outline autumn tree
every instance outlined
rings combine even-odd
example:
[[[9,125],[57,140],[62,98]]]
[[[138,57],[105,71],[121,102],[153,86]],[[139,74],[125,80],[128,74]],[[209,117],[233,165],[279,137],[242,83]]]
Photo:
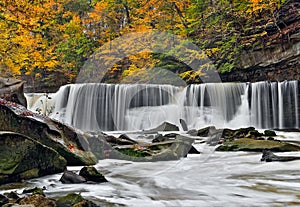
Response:
[[[55,14],[61,9],[61,5],[54,0],[34,1],[25,0],[23,1],[16,1],[5,0],[0,3],[0,9],[1,13],[0,17],[1,35],[1,51],[0,55],[1,59],[1,68],[6,68],[11,71],[12,74],[18,75],[23,74],[30,75],[33,79],[40,76],[42,71],[48,70],[51,71],[56,67],[58,63],[54,45],[52,43],[56,41],[55,22]]]

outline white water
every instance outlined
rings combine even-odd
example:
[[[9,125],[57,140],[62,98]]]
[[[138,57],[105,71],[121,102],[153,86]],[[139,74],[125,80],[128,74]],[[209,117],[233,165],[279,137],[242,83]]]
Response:
[[[102,160],[96,165],[97,169],[105,175],[109,182],[98,184],[63,184],[59,182],[61,174],[52,175],[28,181],[27,186],[47,187],[46,195],[52,197],[61,196],[70,192],[76,192],[104,206],[155,207],[172,207],[185,206],[189,207],[208,206],[279,206],[300,205],[300,161],[295,161],[283,163],[277,162],[268,163],[260,162],[261,153],[235,152],[215,152],[213,147],[202,144],[195,144],[201,155],[191,155],[178,161],[143,163],[137,163],[119,160]],[[298,81],[275,83],[262,82],[249,84],[243,83],[234,83],[191,85],[185,88],[179,88],[171,86],[143,85],[108,85],[104,84],[70,85],[62,87],[58,93],[52,95],[55,104],[55,108],[51,116],[78,127],[86,130],[109,129],[140,129],[154,127],[163,121],[167,121],[179,124],[179,119],[183,118],[188,124],[190,128],[201,128],[206,125],[236,128],[253,125],[260,128],[299,128],[298,99]],[[292,132],[277,132],[283,139],[299,141],[300,133]],[[280,155],[300,156],[299,152],[276,154]],[[69,167],[70,170],[79,170],[81,167]],[[0,190],[0,193],[8,192],[13,189]],[[36,108],[41,101],[36,101]],[[23,192],[21,187],[17,192]]]
[[[105,206],[153,207],[170,207],[187,206],[185,207],[212,206],[289,206],[290,203],[300,203],[300,199],[299,195],[300,189],[300,161],[295,161],[283,163],[277,162],[268,163],[260,162],[261,153],[233,152],[214,152],[214,148],[203,144],[197,144],[195,147],[203,153],[200,155],[191,155],[178,161],[159,162],[147,163],[136,163],[127,161],[115,160],[101,160],[95,167],[106,176],[109,182],[98,184],[63,184],[58,181],[62,174],[53,175],[31,180],[27,182],[27,187],[46,187],[46,195],[50,197],[62,196],[71,192],[79,193],[83,196],[101,204]],[[281,132],[281,134],[287,135],[288,139],[297,139],[300,133],[285,133]],[[276,153],[282,155],[300,156],[299,152],[291,153]],[[69,167],[69,170],[78,170],[82,167]],[[0,190],[0,193],[9,192],[14,189]],[[16,190],[21,193],[23,188]]]
[[[259,128],[299,128],[299,111],[298,107],[299,103],[298,81],[287,81],[283,82],[231,83],[211,83],[195,85],[190,85],[184,88],[181,88],[169,85],[135,85],[85,84],[76,84],[63,86],[57,93],[52,95],[51,101],[42,96],[30,109],[32,110],[41,109],[42,113],[47,114],[52,109],[50,116],[61,121],[69,124],[86,131],[92,131],[103,130],[107,131],[124,130],[138,130],[151,128],[155,127],[165,121],[167,121],[180,126],[179,119],[184,119],[188,125],[189,129],[196,128],[200,128],[211,125],[221,128],[225,127],[238,128],[242,126],[253,126]],[[47,113],[44,111],[48,109]]]

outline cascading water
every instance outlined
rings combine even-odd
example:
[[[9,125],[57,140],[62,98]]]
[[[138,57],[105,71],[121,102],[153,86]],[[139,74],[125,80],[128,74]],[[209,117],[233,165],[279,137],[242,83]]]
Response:
[[[250,103],[251,124],[260,128],[299,128],[299,120],[298,95],[299,97],[298,88],[298,81],[285,81],[280,83],[274,82],[271,83],[267,82],[260,82],[251,84],[251,105]]]
[[[61,88],[56,95],[56,100],[55,109],[52,117],[74,126],[80,129],[89,131],[92,130],[127,130],[132,128],[128,126],[129,123],[125,121],[128,110],[132,108],[143,107],[152,107],[170,104],[175,94],[179,89],[176,87],[165,85],[122,85],[100,84],[76,84],[74,85],[69,85],[61,87]],[[136,129],[140,127],[132,127]]]
[[[119,84],[115,85],[107,84],[75,84],[63,86],[56,94],[52,95],[52,100],[55,104],[53,105],[54,109],[50,116],[54,118],[83,130],[89,131],[102,130],[108,131],[119,130],[139,130],[155,127],[165,121],[180,125],[179,119],[184,119],[190,128],[199,128],[210,125],[218,127],[227,127],[236,128],[248,126],[254,126],[260,128],[299,128],[299,100],[298,81],[287,81],[283,82],[231,83],[212,83],[192,85],[183,88],[167,85],[136,84],[132,85]],[[41,104],[46,102],[37,100],[36,104]],[[39,107],[35,104],[33,110]],[[48,107],[40,106],[42,109]]]

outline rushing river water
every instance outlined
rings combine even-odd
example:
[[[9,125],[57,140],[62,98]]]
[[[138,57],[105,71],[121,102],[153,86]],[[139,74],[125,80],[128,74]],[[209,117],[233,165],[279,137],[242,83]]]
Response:
[[[142,163],[118,160],[102,160],[95,166],[99,171],[103,173],[109,182],[98,184],[63,184],[58,181],[62,174],[53,175],[31,180],[26,183],[26,187],[46,187],[45,194],[50,197],[62,196],[71,192],[81,193],[81,195],[94,201],[102,206],[134,206],[138,207],[183,206],[191,207],[206,206],[281,206],[300,205],[300,161],[282,162],[260,163],[261,153],[237,152],[215,152],[214,147],[210,147],[205,144],[195,144],[195,146],[202,153],[199,155],[190,155],[186,158],[176,161]],[[285,140],[295,140],[299,139],[300,133],[295,133],[277,132],[281,135],[285,135]],[[280,155],[287,155],[300,156],[300,152],[295,152],[291,153],[276,153]],[[82,167],[68,167],[69,170],[78,170]],[[2,189],[0,193],[8,192],[14,189]],[[19,188],[16,192],[22,192],[23,188]]]
[[[39,112],[50,116],[85,131],[108,130],[112,134],[118,134],[117,130],[138,130],[156,127],[165,120],[180,126],[179,119],[185,119],[189,129],[199,129],[205,126],[213,125],[219,128],[229,127],[234,128],[249,126],[254,126],[258,128],[299,128],[299,90],[298,81],[284,81],[286,82],[230,83],[224,83],[191,85],[183,88],[167,85],[120,85],[98,84],[76,84],[64,86],[56,93],[49,96],[27,94],[28,104],[33,111],[39,108]],[[145,163],[106,159],[100,160],[96,167],[99,171],[103,173],[109,182],[98,184],[63,184],[58,181],[62,174],[58,174],[28,181],[27,186],[47,187],[45,193],[51,197],[61,196],[70,192],[76,192],[104,206],[134,206],[138,207],[183,206],[193,207],[204,206],[300,206],[300,161],[264,163],[260,161],[262,153],[236,152],[214,152],[215,148],[202,143],[196,143],[195,147],[202,153],[198,155],[191,155],[178,161],[150,162]],[[300,133],[279,132],[282,139],[300,141]],[[291,153],[277,153],[281,155],[291,155],[300,156],[300,151]],[[81,167],[69,167],[69,170],[79,170]],[[126,133],[133,138],[134,134]]]

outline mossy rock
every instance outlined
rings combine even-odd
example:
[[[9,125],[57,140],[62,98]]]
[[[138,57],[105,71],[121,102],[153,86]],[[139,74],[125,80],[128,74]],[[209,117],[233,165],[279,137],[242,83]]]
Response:
[[[56,205],[54,201],[44,197],[44,196],[37,194],[22,198],[19,202],[20,205],[32,205],[38,207],[56,207]]]
[[[89,165],[93,165],[97,163],[97,159],[94,154],[90,152],[88,142],[89,136],[85,136],[84,133],[69,126],[54,120],[48,117],[42,116],[38,114],[35,114],[24,107],[20,105],[14,104],[10,104],[0,99],[0,125],[2,131],[8,131],[18,133],[26,136],[55,150],[63,157],[67,160],[68,165],[76,166]]]
[[[67,195],[59,198],[56,202],[56,205],[59,207],[71,207],[76,204],[80,203],[84,201],[84,199],[81,195],[73,193],[71,193]]]
[[[257,151],[261,152],[265,149],[275,152],[277,152],[300,151],[300,146],[295,145],[281,141],[271,140],[260,140],[245,138],[242,138],[231,141],[227,141],[216,149],[216,151]]]
[[[232,129],[224,129],[222,133],[222,137],[226,139],[235,138],[233,139],[240,138],[245,138],[245,137],[253,135],[254,137],[258,137],[264,135],[260,133],[253,127],[248,127],[246,128],[242,128],[234,130]]]
[[[101,182],[107,182],[106,178],[99,172],[98,172],[96,168],[89,166],[85,166],[87,167],[84,167],[80,170],[79,175],[83,177],[88,181],[96,182],[100,183]]]
[[[275,131],[271,130],[265,130],[264,132],[264,136],[276,136],[276,135]]]
[[[216,131],[216,128],[213,126],[208,126],[210,127],[206,127],[198,130],[197,135],[198,136],[203,137],[207,137],[209,136],[211,131]]]
[[[37,194],[41,195],[45,197],[45,195],[43,191],[43,189],[36,187],[34,188],[24,189],[22,193],[25,194],[33,194],[31,195]]]
[[[38,142],[28,137],[24,136],[20,134],[9,132],[0,132],[0,184],[19,181],[23,179],[27,179],[34,178],[50,174],[58,173],[63,171],[67,164],[66,160],[62,157],[54,150],[41,144]]]

